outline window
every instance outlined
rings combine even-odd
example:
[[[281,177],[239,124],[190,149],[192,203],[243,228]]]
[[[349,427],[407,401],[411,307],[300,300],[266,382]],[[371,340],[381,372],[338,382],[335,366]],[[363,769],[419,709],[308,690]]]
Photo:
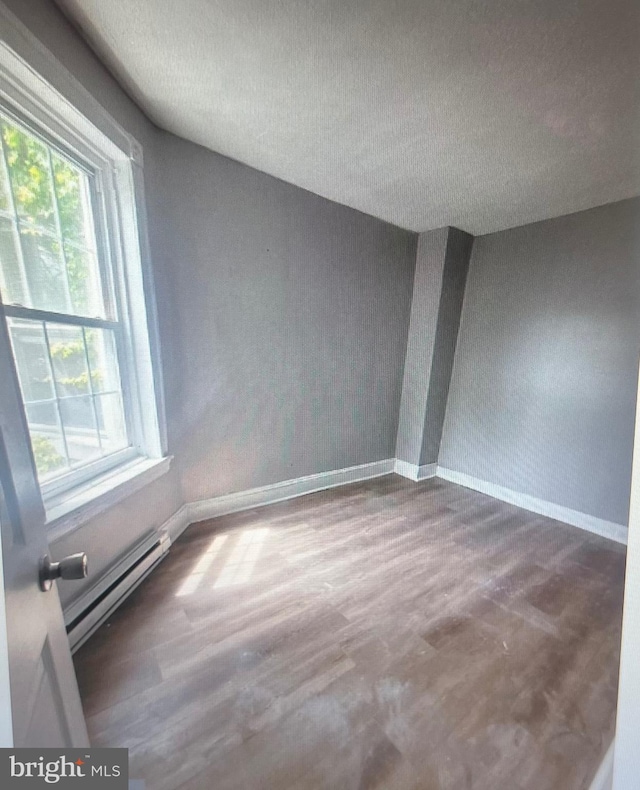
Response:
[[[160,371],[152,366],[152,348],[156,348],[154,301],[146,246],[141,147],[56,63],[8,26],[10,42],[0,41],[0,319],[6,320],[23,399],[40,484],[50,521],[56,522],[78,508],[92,507],[92,497],[113,503],[121,494],[166,471],[170,459],[162,459],[162,410]],[[58,83],[55,88],[38,74],[45,73]]]
[[[124,390],[117,349],[123,341],[107,252],[98,242],[98,228],[104,221],[98,197],[96,177],[92,171],[5,112],[0,112],[0,286],[25,407],[38,475],[44,491],[56,489],[55,481],[69,484],[133,455]]]

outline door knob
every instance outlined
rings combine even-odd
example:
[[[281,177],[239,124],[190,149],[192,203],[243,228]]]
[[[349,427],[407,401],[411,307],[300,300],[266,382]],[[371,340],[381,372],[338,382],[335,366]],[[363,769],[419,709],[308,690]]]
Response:
[[[51,589],[53,581],[59,578],[71,580],[87,578],[88,572],[88,566],[87,555],[84,553],[77,553],[64,558],[58,562],[52,562],[47,554],[41,561],[39,572],[39,585],[41,590],[46,592]]]

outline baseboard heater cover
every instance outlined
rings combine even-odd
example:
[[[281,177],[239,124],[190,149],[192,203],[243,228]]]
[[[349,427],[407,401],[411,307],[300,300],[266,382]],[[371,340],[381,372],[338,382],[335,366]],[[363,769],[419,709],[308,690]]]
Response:
[[[170,544],[166,537],[162,536],[100,594],[79,614],[72,621],[68,623],[66,628],[72,653],[76,652],[104,622],[113,612],[136,588],[167,554]]]

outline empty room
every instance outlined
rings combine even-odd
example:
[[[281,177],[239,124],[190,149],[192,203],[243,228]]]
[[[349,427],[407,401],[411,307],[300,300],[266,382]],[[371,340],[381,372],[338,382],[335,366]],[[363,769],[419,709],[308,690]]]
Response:
[[[640,462],[633,464],[640,348],[640,8],[634,0],[459,0],[278,0],[0,0],[0,447],[3,602],[0,608],[0,775],[10,787],[33,770],[60,786],[99,768],[97,781],[142,790],[628,790],[638,786],[640,591]]]

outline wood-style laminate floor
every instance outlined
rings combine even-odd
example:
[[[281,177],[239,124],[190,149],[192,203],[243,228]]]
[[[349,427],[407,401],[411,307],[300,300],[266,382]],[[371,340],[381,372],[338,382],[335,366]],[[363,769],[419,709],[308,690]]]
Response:
[[[438,479],[417,483],[389,476],[194,525],[174,544],[168,557],[74,657],[92,745],[130,748],[131,777],[145,779],[147,790],[367,790],[378,787],[387,790],[572,790],[587,788],[611,740],[614,727],[625,555],[624,547]]]

